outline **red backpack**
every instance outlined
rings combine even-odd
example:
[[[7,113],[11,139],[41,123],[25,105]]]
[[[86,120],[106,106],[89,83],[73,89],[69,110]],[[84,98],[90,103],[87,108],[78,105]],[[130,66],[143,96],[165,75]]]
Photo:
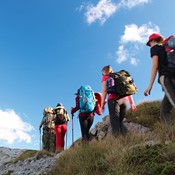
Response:
[[[102,100],[102,94],[99,92],[95,92],[94,94],[96,99],[96,103],[95,112],[96,113],[99,115],[103,114],[101,113],[103,112],[101,106],[102,108],[101,104]]]
[[[174,75],[175,75],[175,35],[172,35],[170,36],[164,40],[164,41],[163,45],[167,53],[167,55],[168,65],[167,65],[170,72]]]
[[[163,44],[165,48],[166,52],[170,52],[175,49],[175,36],[173,35],[169,36],[169,37],[165,39]]]

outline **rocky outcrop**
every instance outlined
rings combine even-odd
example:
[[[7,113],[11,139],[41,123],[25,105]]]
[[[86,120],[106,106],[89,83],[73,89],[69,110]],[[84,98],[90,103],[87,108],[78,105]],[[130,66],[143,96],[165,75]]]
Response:
[[[13,159],[14,159],[19,156],[19,155],[25,151],[26,150],[18,149],[13,149],[4,147],[0,147],[0,166],[1,168],[3,164],[12,160]],[[1,174],[1,170],[0,172]]]
[[[92,137],[92,141],[94,139],[100,140],[104,139],[107,136],[112,134],[112,130],[110,124],[110,120],[109,116],[105,116],[107,117],[104,117],[102,122],[98,122],[95,126],[90,132]],[[129,132],[140,134],[143,134],[151,131],[150,130],[150,129],[139,124],[134,123],[130,122],[126,122],[125,119],[123,123],[128,133]]]
[[[51,169],[52,166],[54,166],[56,160],[59,156],[58,154],[55,156],[51,157],[47,155],[44,155],[40,158],[38,158],[36,154],[34,157],[28,158],[24,160],[21,160],[15,161],[16,157],[17,158],[26,150],[14,149],[2,147],[0,147],[0,175],[8,175],[6,174],[13,175],[33,175],[48,174],[47,171]]]

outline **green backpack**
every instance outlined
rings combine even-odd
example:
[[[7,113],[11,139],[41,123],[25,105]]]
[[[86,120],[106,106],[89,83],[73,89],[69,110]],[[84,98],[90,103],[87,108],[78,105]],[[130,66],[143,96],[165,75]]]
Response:
[[[106,80],[107,88],[107,93],[114,93],[118,95],[120,99],[121,98],[127,96],[132,95],[136,93],[138,91],[133,79],[130,74],[130,73],[124,70],[120,70],[122,71],[111,73],[109,76],[111,77]]]

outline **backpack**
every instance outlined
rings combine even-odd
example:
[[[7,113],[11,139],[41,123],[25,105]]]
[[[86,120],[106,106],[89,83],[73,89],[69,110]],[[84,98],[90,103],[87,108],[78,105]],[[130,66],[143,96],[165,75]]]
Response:
[[[53,113],[53,108],[49,106],[47,107],[45,107],[43,111],[43,115],[46,115],[48,113]]]
[[[164,40],[164,41],[163,45],[166,51],[167,55],[167,59],[168,63],[167,66],[170,73],[175,74],[175,36],[173,35],[170,36]]]
[[[100,92],[96,92],[94,93],[96,101],[95,112],[96,114],[101,115],[102,113],[101,103],[102,101],[102,94]]]
[[[137,89],[133,79],[129,73],[130,72],[128,72],[124,70],[120,70],[122,71],[111,73],[109,76],[111,77],[106,80],[107,89],[107,93],[114,93],[118,95],[119,97],[120,98],[131,95],[135,94],[138,90]]]
[[[43,121],[46,129],[47,128],[54,129],[55,124],[53,124],[55,123],[51,121],[52,116],[49,114],[53,114],[53,108],[49,106],[47,107],[45,107],[43,113],[44,117],[43,115]]]
[[[89,113],[87,112],[93,112],[95,108],[96,102],[94,92],[91,87],[92,86],[86,85],[84,85],[80,87],[78,91],[79,93],[79,102],[80,112],[87,113],[85,112]]]
[[[55,125],[63,124],[66,123],[67,120],[66,119],[67,112],[63,106],[58,106],[60,107],[56,107],[54,110],[55,117],[54,120]]]

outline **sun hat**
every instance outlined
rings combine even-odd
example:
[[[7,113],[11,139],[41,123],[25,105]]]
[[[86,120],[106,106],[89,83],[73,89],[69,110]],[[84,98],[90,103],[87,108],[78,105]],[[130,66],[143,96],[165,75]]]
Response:
[[[55,114],[55,111],[59,109],[64,108],[62,103],[57,103],[56,107],[53,109],[53,110]]]
[[[158,39],[159,38],[163,40],[163,36],[161,36],[161,35],[157,33],[154,33],[150,35],[148,40],[146,44],[148,46],[150,46],[150,41],[152,41],[154,39]]]
[[[48,113],[53,113],[53,108],[49,106],[47,107],[45,107],[43,113],[44,115]]]

